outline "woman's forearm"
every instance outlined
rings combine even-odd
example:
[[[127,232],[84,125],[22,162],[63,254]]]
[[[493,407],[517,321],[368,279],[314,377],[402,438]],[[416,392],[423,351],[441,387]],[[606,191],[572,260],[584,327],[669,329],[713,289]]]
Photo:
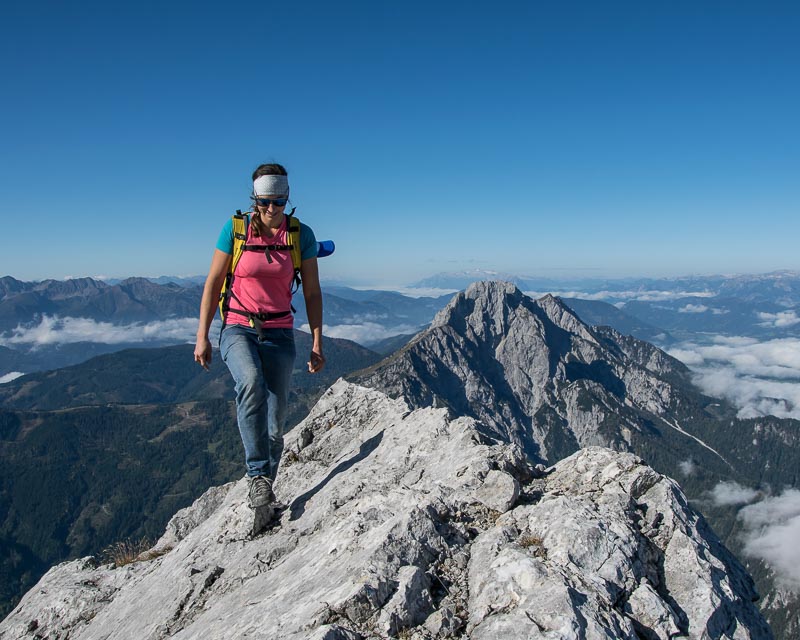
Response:
[[[227,272],[231,256],[215,249],[210,269],[205,283],[201,301],[197,334],[198,340],[207,339],[211,324],[215,315],[221,291]]]
[[[322,345],[322,329],[323,307],[321,291],[317,290],[304,293],[308,322],[313,341],[313,350],[321,353]]]
[[[197,334],[197,339],[207,338],[209,333],[210,327],[217,309],[222,284],[222,280],[218,281],[209,276],[206,281],[201,301]]]

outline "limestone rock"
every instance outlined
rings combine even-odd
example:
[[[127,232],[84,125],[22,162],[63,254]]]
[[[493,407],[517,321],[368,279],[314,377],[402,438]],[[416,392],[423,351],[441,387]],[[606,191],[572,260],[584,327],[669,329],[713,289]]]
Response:
[[[478,536],[472,546],[468,632],[474,638],[523,638],[576,637],[599,638],[671,638],[676,633],[698,638],[705,632],[712,638],[770,638],[771,633],[753,604],[756,595],[750,578],[731,554],[722,547],[699,516],[690,509],[676,483],[656,473],[631,454],[616,454],[606,449],[590,448],[579,452],[556,465],[541,487],[542,497],[536,504],[521,506],[500,517],[494,527]]]
[[[400,569],[397,576],[398,585],[394,595],[383,608],[378,619],[378,628],[389,636],[394,636],[402,629],[416,626],[425,620],[433,610],[433,606],[430,594],[430,581],[426,574],[417,566],[407,566]]]
[[[323,396],[307,418],[287,439],[287,449],[296,452],[279,471],[274,491],[288,506],[277,525],[252,538],[252,513],[247,507],[247,479],[210,490],[191,507],[177,514],[152,553],[125,567],[98,566],[85,559],[53,567],[0,625],[2,640],[35,637],[68,640],[242,639],[345,640],[402,636],[421,640],[439,637],[504,638],[663,638],[676,631],[695,638],[771,638],[771,634],[753,604],[752,580],[688,505],[678,486],[633,456],[600,448],[584,449],[541,474],[530,467],[520,446],[496,440],[487,426],[471,418],[452,418],[447,409],[411,409],[403,400],[339,380]]]
[[[634,625],[638,633],[648,640],[658,640],[671,638],[680,635],[680,619],[667,602],[662,599],[649,583],[646,578],[642,578],[639,586],[631,594],[627,601],[624,609],[634,620]]]
[[[476,499],[489,508],[502,513],[508,511],[518,499],[520,491],[520,486],[518,481],[510,474],[502,471],[494,470],[490,470],[482,484],[478,489],[475,494]]]

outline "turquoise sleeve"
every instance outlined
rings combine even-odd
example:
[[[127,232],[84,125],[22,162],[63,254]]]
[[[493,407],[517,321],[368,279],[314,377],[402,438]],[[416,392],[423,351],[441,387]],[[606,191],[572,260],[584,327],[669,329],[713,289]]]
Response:
[[[223,227],[219,235],[216,245],[217,249],[227,254],[232,255],[233,253],[233,235],[232,220],[230,217]]]
[[[304,260],[317,257],[318,251],[318,244],[313,230],[305,224],[301,223],[301,260]]]

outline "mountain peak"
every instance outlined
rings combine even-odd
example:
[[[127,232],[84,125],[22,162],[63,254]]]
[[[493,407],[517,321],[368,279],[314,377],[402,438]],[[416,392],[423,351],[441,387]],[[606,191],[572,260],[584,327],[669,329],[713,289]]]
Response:
[[[463,330],[469,324],[477,334],[485,334],[487,330],[496,335],[501,335],[507,332],[510,324],[516,320],[515,314],[539,316],[541,320],[547,319],[561,329],[577,334],[589,341],[596,342],[596,338],[591,330],[561,298],[548,294],[534,301],[526,295],[513,283],[499,280],[474,282],[463,292],[455,295],[448,305],[439,312],[432,322],[431,327],[438,327],[450,324]]]
[[[471,283],[465,291],[465,295],[471,298],[484,297],[488,297],[500,295],[512,295],[521,293],[518,288],[513,282],[502,280],[485,280]]]
[[[109,288],[107,284],[101,281],[88,277],[81,277],[61,281],[52,279],[45,280],[35,284],[33,289],[41,294],[46,296],[51,300],[63,300],[71,298],[86,298],[97,294]]]
[[[531,459],[555,462],[580,448],[597,444],[627,451],[649,433],[660,433],[658,426],[668,431],[659,437],[670,439],[676,427],[662,419],[674,406],[673,386],[686,378],[685,367],[649,344],[586,325],[559,297],[547,295],[535,301],[506,281],[476,282],[465,291],[455,295],[430,326],[403,349],[370,370],[354,375],[352,381],[382,390],[394,397],[403,396],[413,407],[446,406],[455,414],[474,417],[489,427],[496,438],[520,445]],[[687,441],[674,449],[677,457],[683,445],[703,449],[697,441],[682,435]],[[710,451],[707,447],[696,455],[707,456]],[[709,464],[726,464],[718,457]]]
[[[525,298],[524,294],[512,283],[503,281],[480,281],[472,284],[463,292],[456,294],[446,306],[438,312],[430,328],[451,325],[463,329],[468,324],[481,335],[488,329],[499,335],[507,330],[508,317],[519,308]]]

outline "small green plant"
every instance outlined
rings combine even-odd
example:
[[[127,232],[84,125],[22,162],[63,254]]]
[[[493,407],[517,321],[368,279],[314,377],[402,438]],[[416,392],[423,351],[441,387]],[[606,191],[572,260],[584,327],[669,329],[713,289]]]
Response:
[[[134,562],[138,560],[149,559],[153,557],[157,557],[157,554],[151,557],[149,554],[147,558],[140,558],[142,554],[149,550],[152,544],[145,536],[141,540],[135,541],[129,539],[117,542],[105,548],[103,552],[103,558],[105,562],[112,562],[117,568]]]

